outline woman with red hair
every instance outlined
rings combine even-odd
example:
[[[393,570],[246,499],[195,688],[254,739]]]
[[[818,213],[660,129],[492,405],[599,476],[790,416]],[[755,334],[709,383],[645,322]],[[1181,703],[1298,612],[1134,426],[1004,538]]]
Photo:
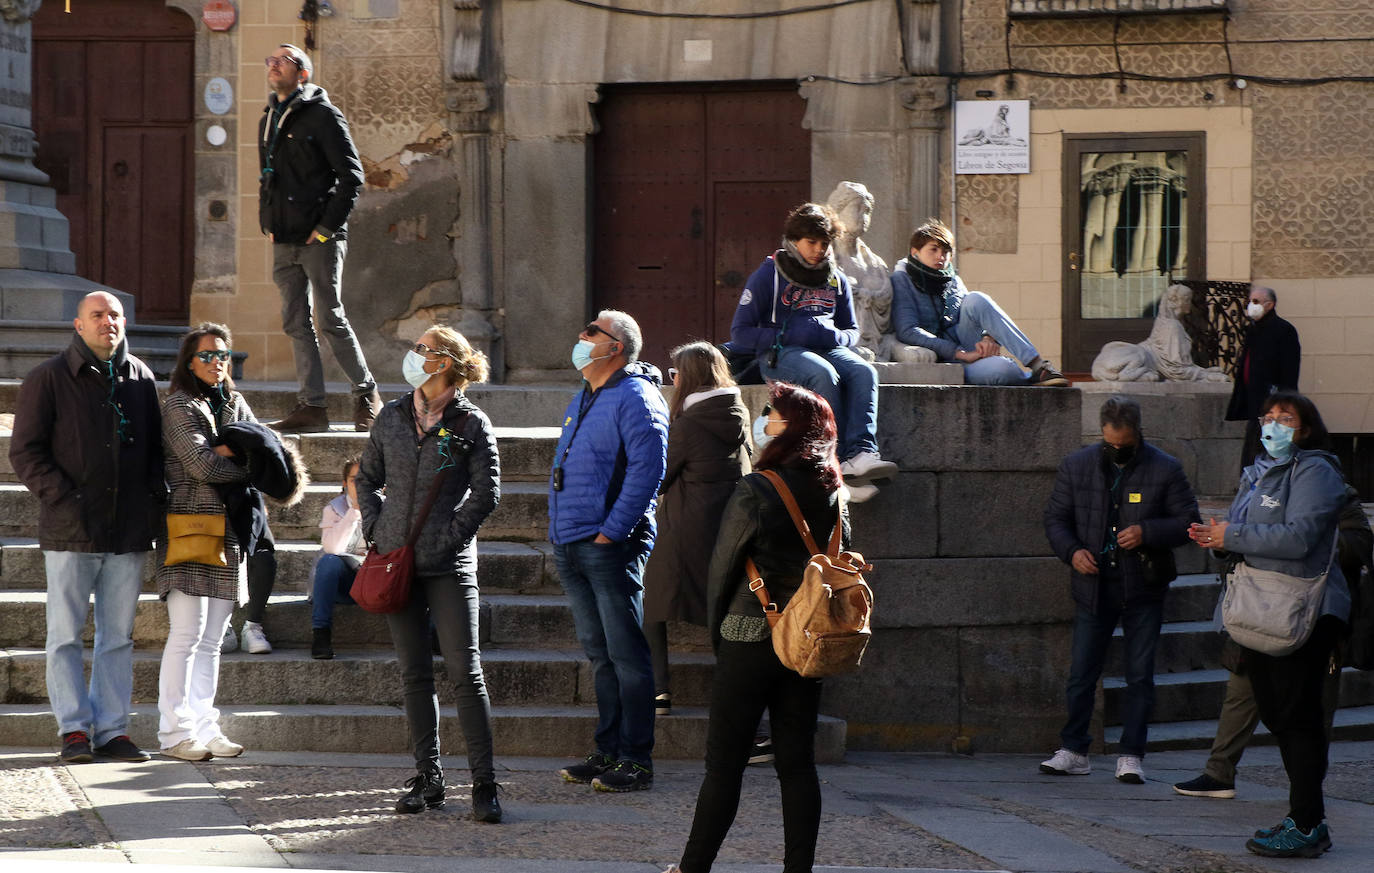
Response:
[[[782,665],[774,652],[767,617],[746,579],[745,559],[753,559],[775,604],[782,610],[797,591],[810,554],[776,489],[757,471],[741,479],[725,509],[708,574],[708,622],[716,655],[706,753],[706,774],[699,792],[693,826],[679,866],[681,873],[709,872],[738,809],[742,777],[761,715],[768,710],[784,819],[784,873],[811,873],[822,803],[813,754],[821,687],[820,680],[805,678]],[[844,524],[843,543],[849,545],[848,517],[840,502],[841,472],[836,453],[836,424],[831,408],[821,396],[788,383],[775,382],[771,387],[765,426],[754,434],[761,451],[754,469],[778,472],[794,496],[816,540],[827,541],[837,523]]]

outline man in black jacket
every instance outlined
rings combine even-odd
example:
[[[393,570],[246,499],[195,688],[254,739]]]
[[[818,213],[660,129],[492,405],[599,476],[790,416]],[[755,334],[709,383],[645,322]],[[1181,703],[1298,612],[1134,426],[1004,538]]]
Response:
[[[1295,328],[1276,314],[1276,292],[1271,288],[1251,286],[1246,312],[1252,323],[1247,330],[1236,368],[1234,386],[1226,416],[1227,421],[1243,420],[1247,422],[1241,465],[1241,470],[1252,464],[1260,446],[1259,409],[1265,398],[1276,390],[1298,390],[1301,350],[1298,334]]]
[[[368,431],[382,403],[356,337],[345,315],[340,289],[346,246],[346,221],[364,181],[361,164],[344,119],[323,89],[309,82],[314,65],[301,49],[285,43],[266,59],[268,85],[273,91],[259,126],[260,185],[259,208],[261,229],[273,240],[274,280],[281,292],[283,329],[292,341],[300,392],[295,410],[270,426],[282,431],[315,432],[329,429],[323,369],[309,295],[313,293],[313,312],[337,360],[352,384],[355,430]]]
[[[76,332],[68,349],[36,366],[23,381],[16,407],[9,457],[19,479],[39,499],[38,533],[47,573],[46,680],[48,695],[63,743],[61,758],[65,763],[86,763],[97,753],[116,760],[140,762],[150,760],[127,736],[132,686],[132,631],[148,553],[166,505],[159,402],[152,372],[126,348],[122,305],[114,295],[98,290],[82,299],[74,323]],[[89,686],[83,676],[83,631],[93,593],[95,638]]]
[[[1044,519],[1047,537],[1055,554],[1072,568],[1071,589],[1076,606],[1070,672],[1066,693],[1068,717],[1061,734],[1062,747],[1039,767],[1042,772],[1060,775],[1084,775],[1091,772],[1087,754],[1092,739],[1089,730],[1098,682],[1109,643],[1119,620],[1123,631],[1126,690],[1122,711],[1123,730],[1116,770],[1117,780],[1140,785],[1144,780],[1142,765],[1154,695],[1154,656],[1161,627],[1163,601],[1168,584],[1176,577],[1172,549],[1188,542],[1188,525],[1200,519],[1195,496],[1178,461],[1142,441],[1139,403],[1123,395],[1112,395],[1099,411],[1103,441],[1077,450],[1061,463]]]

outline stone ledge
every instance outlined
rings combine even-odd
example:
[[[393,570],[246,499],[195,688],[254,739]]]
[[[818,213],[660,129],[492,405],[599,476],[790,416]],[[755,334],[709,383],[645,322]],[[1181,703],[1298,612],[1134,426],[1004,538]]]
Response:
[[[1194,13],[1201,12],[1223,12],[1228,10],[1227,0],[1008,0],[1008,13],[1012,18],[1023,17],[1076,16],[1093,15]]]

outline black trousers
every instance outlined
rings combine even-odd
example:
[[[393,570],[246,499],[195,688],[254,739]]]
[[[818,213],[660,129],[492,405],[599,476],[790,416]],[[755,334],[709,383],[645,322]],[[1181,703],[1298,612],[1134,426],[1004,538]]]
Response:
[[[814,746],[821,686],[820,680],[807,679],[782,666],[773,651],[771,639],[755,643],[721,642],[714,674],[706,754],[706,772],[699,794],[690,834],[680,864],[682,873],[705,873],[710,870],[738,810],[743,775],[761,715],[768,709],[776,770],[781,790],[785,852],[783,873],[811,873],[821,813],[821,797],[814,759]]]
[[[247,558],[247,575],[249,598],[245,612],[245,620],[262,624],[267,603],[274,589],[277,571],[277,563],[274,550],[267,549],[258,551]]]
[[[1328,763],[1329,739],[1324,716],[1323,697],[1326,676],[1332,665],[1332,655],[1343,624],[1337,619],[1325,615],[1318,622],[1309,640],[1297,651],[1289,655],[1277,657],[1246,650],[1245,663],[1261,718],[1278,741],[1285,769],[1290,781],[1290,817],[1305,832],[1325,820],[1322,786]]]

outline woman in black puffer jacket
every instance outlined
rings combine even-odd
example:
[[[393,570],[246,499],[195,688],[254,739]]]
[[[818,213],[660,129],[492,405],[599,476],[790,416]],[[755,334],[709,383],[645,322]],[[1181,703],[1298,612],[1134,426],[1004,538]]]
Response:
[[[488,359],[451,328],[434,324],[407,354],[403,372],[415,391],[385,405],[373,425],[356,481],[364,538],[382,554],[401,547],[436,475],[448,472],[416,543],[412,599],[405,609],[386,616],[404,681],[404,703],[418,774],[406,783],[409,790],[396,804],[397,813],[415,813],[445,805],[445,786],[439,761],[438,716],[430,638],[431,622],[457,695],[457,708],[472,777],[474,818],[495,823],[501,816],[494,773],[490,706],[478,648],[477,529],[499,502],[499,458],[493,429],[487,416],[464,396],[465,386],[488,377]]]
[[[767,708],[782,799],[785,844],[784,873],[811,873],[822,806],[813,753],[821,685],[783,666],[774,652],[769,626],[760,602],[746,583],[745,560],[752,557],[772,599],[782,610],[797,591],[810,554],[779,495],[765,477],[755,472],[741,479],[724,512],[708,575],[709,626],[716,655],[706,753],[706,775],[700,789],[692,829],[680,863],[682,873],[709,872],[737,812],[742,778],[762,712]],[[844,524],[843,545],[849,544],[848,516],[840,511],[841,474],[836,453],[836,424],[830,407],[819,395],[781,381],[772,385],[761,436],[756,425],[755,436],[762,451],[755,468],[779,473],[795,497],[816,540],[828,541],[836,523]]]

